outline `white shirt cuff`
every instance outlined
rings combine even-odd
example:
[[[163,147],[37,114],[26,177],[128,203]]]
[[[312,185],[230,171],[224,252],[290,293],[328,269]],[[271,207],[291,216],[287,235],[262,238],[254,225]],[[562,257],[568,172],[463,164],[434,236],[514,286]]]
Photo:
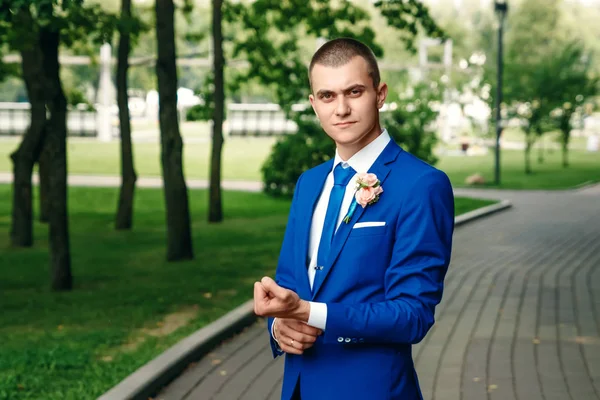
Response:
[[[271,326],[271,335],[274,341],[278,344],[279,344],[278,341],[275,336],[274,332],[275,322],[277,318],[275,318],[274,317],[273,322]]]
[[[275,337],[274,330],[276,318],[274,318],[271,327],[271,335],[276,344],[276,347],[279,352],[283,351],[282,350],[280,345],[278,341]]]
[[[309,318],[307,324],[308,325],[320,329],[324,331],[326,327],[327,315],[327,307],[326,303],[313,302],[309,302],[310,306]]]

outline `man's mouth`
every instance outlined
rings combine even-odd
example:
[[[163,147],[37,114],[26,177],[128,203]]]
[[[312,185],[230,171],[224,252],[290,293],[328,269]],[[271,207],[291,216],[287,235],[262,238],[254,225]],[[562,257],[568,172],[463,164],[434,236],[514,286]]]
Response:
[[[348,121],[346,122],[342,122],[334,124],[336,127],[340,127],[341,128],[353,125],[357,121]]]

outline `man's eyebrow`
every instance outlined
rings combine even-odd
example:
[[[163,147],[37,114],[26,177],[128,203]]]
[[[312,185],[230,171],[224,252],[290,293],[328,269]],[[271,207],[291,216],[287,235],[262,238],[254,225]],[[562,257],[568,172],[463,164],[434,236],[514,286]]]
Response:
[[[345,89],[344,88],[344,92],[349,92],[356,89],[365,89],[365,85],[359,84],[355,84]]]
[[[342,90],[343,93],[346,93],[356,89],[365,89],[366,86],[361,84],[353,84],[347,88]],[[334,91],[326,89],[322,89],[317,92],[317,96],[321,96],[327,94],[332,94],[335,92]]]
[[[318,95],[316,96],[322,96],[326,94],[333,94],[333,91],[325,89],[323,89],[319,90],[316,94]]]

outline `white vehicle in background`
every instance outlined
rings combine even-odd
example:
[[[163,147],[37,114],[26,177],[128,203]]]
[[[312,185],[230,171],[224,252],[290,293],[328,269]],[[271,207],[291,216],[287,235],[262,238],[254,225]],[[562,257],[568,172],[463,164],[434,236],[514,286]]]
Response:
[[[128,106],[131,118],[136,118],[145,117],[147,109],[146,96],[145,91],[138,89],[128,89]],[[118,114],[119,112],[115,97],[115,102],[111,104],[110,109],[111,116],[118,118]]]

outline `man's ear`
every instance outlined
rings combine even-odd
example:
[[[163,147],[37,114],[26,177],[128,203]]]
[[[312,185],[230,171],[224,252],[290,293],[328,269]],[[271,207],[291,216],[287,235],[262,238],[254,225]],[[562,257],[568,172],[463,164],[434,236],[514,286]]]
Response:
[[[379,109],[383,107],[384,104],[388,94],[388,87],[386,83],[380,83],[379,87],[377,91],[377,106]]]
[[[318,119],[318,115],[315,108],[314,101],[315,103],[315,99],[313,95],[314,94],[310,94],[309,96],[309,100],[314,112]]]

